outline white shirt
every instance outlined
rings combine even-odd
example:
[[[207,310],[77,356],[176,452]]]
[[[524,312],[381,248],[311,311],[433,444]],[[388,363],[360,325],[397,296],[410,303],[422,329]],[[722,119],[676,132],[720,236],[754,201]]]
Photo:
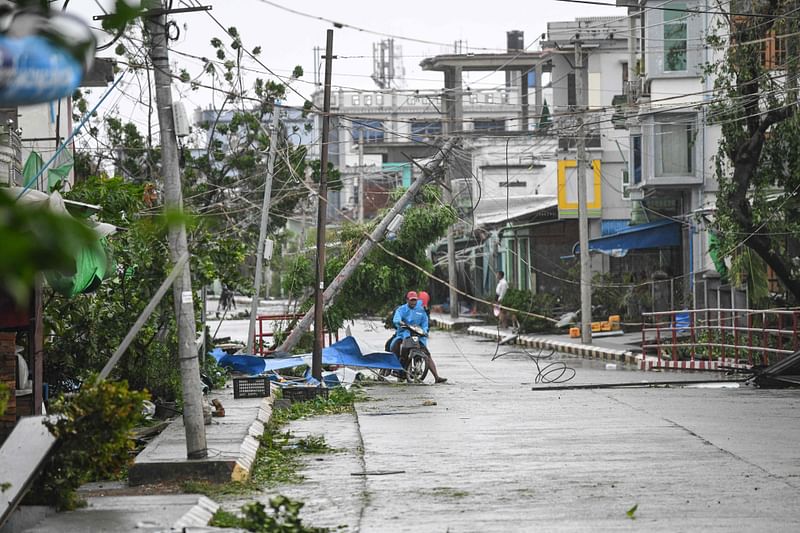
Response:
[[[496,292],[498,301],[502,301],[503,298],[508,288],[508,283],[504,277],[497,283]]]

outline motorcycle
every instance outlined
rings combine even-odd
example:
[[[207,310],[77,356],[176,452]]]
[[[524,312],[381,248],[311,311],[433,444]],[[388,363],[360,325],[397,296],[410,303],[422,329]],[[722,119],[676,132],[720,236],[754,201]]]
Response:
[[[403,323],[400,328],[408,330],[412,335],[402,340],[400,352],[401,356],[401,363],[405,367],[407,381],[412,382],[419,383],[423,382],[428,373],[427,355],[421,341],[427,334],[421,328]]]
[[[394,372],[386,371],[380,373],[384,375],[394,374],[401,379],[404,377],[407,382],[422,383],[427,375],[429,370],[427,362],[427,355],[420,339],[428,335],[420,328],[416,326],[401,323],[401,329],[405,329],[412,334],[408,337],[402,339],[400,350],[400,362],[404,369],[404,372]]]

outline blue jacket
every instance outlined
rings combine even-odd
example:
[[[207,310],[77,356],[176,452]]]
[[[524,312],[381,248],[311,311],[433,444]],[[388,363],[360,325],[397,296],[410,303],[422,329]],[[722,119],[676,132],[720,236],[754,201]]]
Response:
[[[429,325],[428,318],[421,301],[417,301],[415,308],[410,308],[407,303],[399,306],[394,313],[392,321],[397,330],[392,342],[393,343],[398,339],[404,339],[412,335],[408,330],[400,328],[400,323],[404,322],[409,325],[418,326],[427,334],[429,330]],[[421,337],[420,342],[423,346],[427,346],[427,337]]]

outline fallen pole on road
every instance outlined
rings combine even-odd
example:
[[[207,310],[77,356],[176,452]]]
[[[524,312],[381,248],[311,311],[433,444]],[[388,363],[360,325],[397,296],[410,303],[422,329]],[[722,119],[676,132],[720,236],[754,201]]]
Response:
[[[382,239],[390,224],[405,208],[422,188],[431,181],[435,171],[448,155],[457,142],[457,137],[447,141],[433,158],[424,166],[424,175],[414,182],[376,227],[323,293],[323,308],[327,307],[359,265],[376,244]],[[315,307],[311,307],[300,321],[298,321],[284,342],[278,347],[277,352],[289,352],[299,341],[301,337],[309,328],[314,318]]]
[[[634,382],[612,383],[573,385],[538,387],[532,387],[532,391],[575,390],[606,389],[621,388],[641,388],[663,386],[679,386],[705,384],[736,383],[745,383],[750,378],[741,380],[710,380],[658,381],[650,382],[646,381]]]

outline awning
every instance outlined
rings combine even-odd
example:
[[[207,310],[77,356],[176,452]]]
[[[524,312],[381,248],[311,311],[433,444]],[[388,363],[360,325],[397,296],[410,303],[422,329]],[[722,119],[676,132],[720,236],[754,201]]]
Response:
[[[681,224],[672,220],[661,220],[654,222],[632,226],[610,235],[589,240],[589,250],[606,254],[615,257],[623,257],[632,249],[658,248],[678,246],[681,244]],[[580,247],[577,243],[574,249],[576,254],[580,253]]]
[[[558,202],[556,197],[544,195],[536,196],[523,196],[495,198],[482,198],[474,212],[475,225],[480,227],[493,226],[502,224],[535,214],[557,206]]]

